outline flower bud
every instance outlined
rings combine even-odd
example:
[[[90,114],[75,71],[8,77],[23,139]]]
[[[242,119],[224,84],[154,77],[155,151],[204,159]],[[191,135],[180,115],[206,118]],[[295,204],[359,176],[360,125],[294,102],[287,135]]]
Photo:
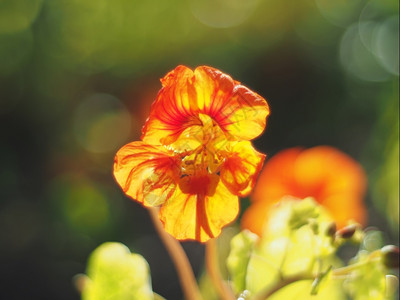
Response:
[[[399,248],[393,245],[385,245],[381,250],[382,255],[383,263],[387,268],[399,268]]]
[[[349,239],[352,238],[357,229],[358,226],[356,224],[352,224],[343,228],[336,232],[336,234],[340,237],[345,239]]]
[[[326,236],[333,237],[334,237],[335,234],[337,229],[336,224],[337,223],[333,222],[330,224],[329,225],[326,230]]]

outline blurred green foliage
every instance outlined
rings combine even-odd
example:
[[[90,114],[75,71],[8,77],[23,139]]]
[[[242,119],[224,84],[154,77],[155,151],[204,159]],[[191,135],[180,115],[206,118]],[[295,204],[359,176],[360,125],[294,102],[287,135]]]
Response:
[[[277,206],[272,209],[267,220],[261,237],[245,230],[236,235],[231,241],[231,251],[226,261],[230,276],[230,281],[237,295],[245,293],[256,299],[347,299],[347,295],[356,300],[389,299],[395,299],[398,283],[398,278],[392,275],[390,269],[398,265],[398,250],[393,245],[382,248],[383,242],[380,232],[371,230],[364,233],[359,229],[353,230],[349,236],[343,235],[345,228],[335,232],[330,229],[332,221],[325,209],[310,198],[300,200],[283,199]],[[349,241],[362,244],[355,257],[351,259],[348,266],[344,266],[336,253],[339,247]]]
[[[221,69],[268,99],[272,111],[265,134],[256,141],[257,148],[271,156],[278,151],[291,146],[333,145],[361,161],[367,170],[371,191],[366,198],[370,213],[369,224],[382,228],[393,243],[398,244],[398,119],[398,65],[398,0],[366,0],[344,1],[310,0],[291,1],[273,0],[230,1],[172,0],[112,0],[0,0],[0,171],[1,193],[0,236],[1,244],[0,257],[4,286],[3,296],[8,299],[79,299],[70,282],[72,276],[83,271],[88,254],[98,245],[107,240],[119,240],[133,249],[143,247],[145,256],[152,252],[144,246],[152,243],[155,235],[146,213],[140,206],[125,198],[113,180],[111,172],[115,150],[127,142],[137,139],[160,85],[158,80],[179,63],[192,67],[205,64]],[[152,269],[154,290],[170,299],[179,299],[182,295],[177,287],[162,279],[167,275],[175,283],[175,272],[170,268],[157,268],[157,264],[147,258]],[[197,267],[202,261],[202,246],[192,246],[189,255]],[[156,257],[162,257],[163,249],[158,249]],[[21,289],[21,281],[27,286]]]
[[[92,253],[89,259],[87,270],[87,277],[78,277],[82,286],[82,300],[99,300],[106,299],[111,300],[138,299],[149,300],[154,299],[151,287],[151,281],[148,264],[144,258],[137,254],[132,254],[127,247],[122,244],[109,242],[101,245]]]
[[[53,181],[50,186],[51,196],[53,203],[58,214],[63,217],[65,223],[81,232],[88,233],[92,235],[105,230],[110,226],[109,201],[106,197],[106,194],[102,192],[102,189],[91,182],[87,179],[83,178],[74,178],[70,176],[65,176],[62,178],[58,178]]]
[[[240,292],[246,290],[246,283],[247,271],[251,254],[256,242],[258,241],[258,236],[250,231],[246,231],[241,233],[234,237],[231,241],[231,251],[229,256],[227,259],[227,265],[231,274],[235,274],[232,277],[232,285],[236,294],[240,294]]]
[[[227,259],[227,264],[236,293],[240,294],[243,290],[248,290],[253,296],[261,291],[271,289],[281,281],[300,274],[305,279],[316,273],[326,271],[332,264],[336,264],[334,254],[336,250],[332,242],[332,236],[327,235],[327,229],[333,221],[324,210],[310,198],[300,201],[289,201],[283,202],[270,213],[267,223],[264,227],[263,234],[261,238],[247,231],[243,231],[232,239],[231,246],[231,251]],[[311,297],[311,284],[313,280],[308,279],[308,290],[306,281],[296,286],[294,291],[291,290],[292,286],[287,288],[288,295],[281,294],[275,299],[290,299],[290,295],[299,295],[300,290],[303,298]],[[317,295],[319,299],[339,299],[343,298],[339,283],[329,281],[327,290],[321,289],[321,294]]]
[[[358,265],[344,281],[344,286],[351,296],[351,298],[356,300],[367,299],[395,299],[398,288],[398,279],[392,275],[390,275],[387,267],[382,262],[382,252],[380,249],[383,245],[383,240],[380,232],[376,231],[371,231],[366,234],[361,250],[357,254],[350,262],[349,267]]]

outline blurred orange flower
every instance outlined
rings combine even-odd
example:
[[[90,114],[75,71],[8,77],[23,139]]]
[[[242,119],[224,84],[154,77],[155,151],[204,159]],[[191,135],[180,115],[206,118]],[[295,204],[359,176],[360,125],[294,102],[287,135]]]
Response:
[[[114,165],[114,176],[126,194],[146,206],[160,206],[159,217],[166,231],[178,239],[193,239],[204,242],[211,238],[218,236],[223,226],[233,221],[237,216],[239,209],[238,196],[247,196],[255,184],[255,180],[262,166],[265,156],[254,149],[249,141],[263,132],[269,112],[269,107],[264,99],[227,75],[210,67],[198,67],[193,71],[184,66],[178,66],[161,80],[163,86],[152,106],[152,110],[143,129],[142,141],[138,141],[127,144],[117,152]]]
[[[312,197],[329,211],[339,228],[344,226],[351,220],[364,224],[366,220],[366,209],[363,202],[363,198],[366,188],[366,176],[361,166],[349,156],[330,146],[319,146],[309,149],[293,148],[282,151],[275,155],[266,163],[251,197],[253,203],[246,211],[241,221],[242,227],[261,235],[264,222],[268,211],[268,207],[277,202],[285,196],[290,196],[300,199]]]

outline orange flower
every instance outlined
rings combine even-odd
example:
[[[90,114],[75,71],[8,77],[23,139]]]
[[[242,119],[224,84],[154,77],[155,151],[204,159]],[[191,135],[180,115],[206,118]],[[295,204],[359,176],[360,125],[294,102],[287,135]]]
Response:
[[[228,139],[251,140],[260,135],[264,129],[269,111],[268,105],[264,99],[227,75],[216,69],[204,66],[197,68],[193,71],[184,66],[179,66],[169,73],[161,80],[163,87],[159,93],[156,100],[153,104],[150,115],[143,129],[142,141],[152,144],[161,143],[165,145],[173,142],[181,136],[184,131],[194,126],[203,126],[198,114],[207,115],[218,125]]]
[[[339,228],[345,226],[351,219],[364,225],[366,218],[366,209],[362,200],[366,189],[366,176],[361,166],[347,155],[332,147],[326,146],[320,146],[309,149],[293,148],[279,152],[266,163],[251,198],[253,203],[242,217],[242,226],[260,235],[268,210],[269,206],[277,202],[285,196],[292,196],[299,199],[312,197],[329,211]]]
[[[202,242],[219,235],[221,228],[236,219],[239,209],[238,196],[245,196],[249,194],[266,156],[258,152],[252,147],[250,140],[261,134],[265,126],[269,110],[267,103],[263,98],[221,72],[210,67],[198,67],[193,71],[184,66],[178,66],[161,80],[163,86],[152,106],[151,112],[143,129],[142,141],[132,142],[121,148],[115,156],[114,176],[126,194],[146,206],[160,206],[159,217],[166,231],[179,239],[194,239]]]

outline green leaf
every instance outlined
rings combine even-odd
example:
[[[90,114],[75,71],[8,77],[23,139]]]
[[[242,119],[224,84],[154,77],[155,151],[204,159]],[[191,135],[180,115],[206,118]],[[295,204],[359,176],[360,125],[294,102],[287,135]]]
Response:
[[[235,293],[239,294],[239,293],[245,289],[246,283],[246,278],[248,265],[253,248],[255,244],[258,240],[258,236],[251,232],[247,230],[245,230],[235,236],[231,241],[231,251],[227,259],[227,266],[228,270],[231,275],[231,279]]]
[[[384,265],[382,259],[382,253],[379,249],[370,253],[365,250],[361,250],[353,261],[354,264],[350,264],[348,267],[353,267],[354,270],[348,274],[347,278],[344,283],[345,288],[354,300],[383,300],[394,299],[394,292],[396,288],[393,283],[395,281],[389,276],[388,278],[388,270]]]
[[[315,202],[312,198],[307,198],[302,201],[300,201],[297,205],[293,205],[292,207],[291,214],[289,221],[289,227],[293,230],[298,229],[303,226],[307,224],[308,224],[310,219],[315,219],[319,217],[319,214],[318,207]]]
[[[263,291],[272,290],[287,278],[296,277],[301,274],[302,278],[309,278],[315,276],[328,269],[336,261],[334,253],[336,249],[333,244],[332,235],[327,234],[332,223],[332,220],[324,209],[311,198],[302,200],[284,199],[271,210],[263,230],[263,235],[259,240],[248,232],[242,232],[232,240],[231,253],[228,259],[228,267],[236,293],[247,289],[253,295]],[[308,280],[307,284],[308,288],[306,294],[312,291],[312,280]]]
[[[88,278],[83,286],[82,295],[82,300],[121,300],[142,299],[140,300],[155,299],[152,291],[148,265],[145,259],[140,255],[131,253],[127,247],[122,244],[108,242],[101,245],[93,251],[89,259],[87,270]]]
[[[310,293],[312,282],[312,280],[308,280],[298,281],[287,286],[281,289],[268,298],[268,300],[298,299],[305,300],[342,300],[346,299],[342,291],[341,281],[335,280],[328,279],[323,281],[317,295],[313,295]]]

